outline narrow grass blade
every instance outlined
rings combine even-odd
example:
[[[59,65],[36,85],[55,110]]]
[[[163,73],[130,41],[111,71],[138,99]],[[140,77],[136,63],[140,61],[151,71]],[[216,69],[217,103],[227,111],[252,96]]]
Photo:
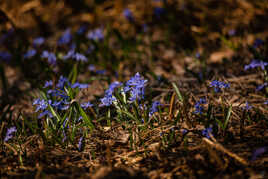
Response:
[[[225,130],[227,126],[230,119],[231,114],[232,110],[232,105],[230,105],[228,109],[228,110],[225,120],[223,128],[224,126],[224,130]]]
[[[76,101],[75,103],[75,107],[76,105],[77,109],[85,122],[86,122],[91,131],[94,129],[94,126],[91,120],[80,106]]]
[[[176,84],[173,82],[172,85],[177,95],[180,102],[183,102],[183,98]]]
[[[125,114],[132,119],[136,121],[138,121],[138,119],[137,119],[130,113],[126,111],[121,110],[120,112]]]

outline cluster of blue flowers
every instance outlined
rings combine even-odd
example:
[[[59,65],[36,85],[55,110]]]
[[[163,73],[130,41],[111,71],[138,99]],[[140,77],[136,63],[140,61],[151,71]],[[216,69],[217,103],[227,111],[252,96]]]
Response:
[[[130,80],[128,80],[123,88],[123,90],[119,92],[126,94],[129,94],[129,99],[128,99],[130,104],[134,102],[135,101],[140,102],[140,100],[144,98],[144,94],[146,83],[147,85],[147,80],[146,80],[138,73],[136,73],[135,76],[131,77]],[[116,99],[113,94],[115,89],[119,87],[123,86],[123,84],[119,82],[116,81],[116,82],[111,83],[107,90],[105,92],[105,96],[99,100],[101,101],[100,107],[105,106],[109,106],[113,104],[116,100]],[[150,110],[149,111],[149,116],[151,117],[154,113],[158,111],[159,108],[158,107],[162,105],[159,101],[154,101],[151,106]],[[146,110],[147,108],[145,104],[139,104],[140,109],[142,110]]]
[[[147,83],[148,80],[144,80],[142,76],[138,73],[136,73],[134,77],[131,77],[131,79],[127,81],[125,87],[124,86],[124,91],[126,94],[129,90],[131,95],[129,99],[132,102],[136,101],[134,100],[139,100],[144,98],[144,93],[145,87]]]
[[[126,93],[130,93],[129,101],[132,102],[137,101],[135,100],[140,100],[144,98],[144,91],[147,80],[144,80],[142,76],[138,73],[136,73],[134,77],[131,77],[131,79],[127,81],[125,86],[123,90],[125,94]],[[109,106],[113,103],[112,102],[116,100],[115,96],[114,98],[113,96],[113,92],[115,88],[120,86],[123,84],[118,82],[117,82],[113,82],[105,92],[105,94],[104,98],[101,98],[101,105],[99,106]]]
[[[205,104],[207,103],[205,98],[202,98],[198,101],[197,101],[194,107],[195,107],[195,109],[194,113],[197,114],[202,114],[204,109],[203,106],[200,105]]]
[[[217,92],[221,92],[221,89],[226,88],[230,88],[230,84],[215,80],[210,83],[210,87],[214,87],[214,91],[217,93]]]
[[[62,76],[61,76],[56,85],[56,89],[49,89],[47,90],[47,94],[48,100],[42,99],[39,98],[34,100],[33,105],[36,105],[36,109],[35,112],[42,111],[39,115],[38,117],[41,118],[44,116],[49,116],[51,119],[53,116],[48,107],[50,105],[55,109],[59,111],[63,111],[69,109],[70,101],[71,100],[66,91],[65,88],[77,88],[81,89],[88,88],[88,84],[82,84],[77,82],[73,84],[70,83],[68,79]],[[86,102],[81,104],[81,108],[85,109],[89,107],[92,107],[92,104],[90,102]],[[47,88],[53,86],[53,82],[51,81],[46,81],[44,87],[45,88]]]

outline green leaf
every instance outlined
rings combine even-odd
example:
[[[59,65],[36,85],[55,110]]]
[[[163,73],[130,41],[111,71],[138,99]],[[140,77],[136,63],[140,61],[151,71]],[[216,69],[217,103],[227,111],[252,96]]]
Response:
[[[228,109],[228,110],[225,120],[223,128],[225,130],[227,126],[230,119],[231,114],[232,110],[232,105],[230,105]]]
[[[91,131],[94,129],[94,126],[91,120],[80,106],[77,102],[74,102],[76,107],[77,107],[77,109],[82,117],[84,121],[85,122],[86,122]]]
[[[120,112],[125,114],[132,119],[136,121],[140,121],[132,115],[132,114],[126,111],[120,110]]]
[[[177,95],[180,102],[183,102],[183,98],[176,84],[173,82],[172,85]]]
[[[217,123],[220,127],[222,129],[224,129],[224,125],[223,124],[220,120],[216,119]]]
[[[78,65],[76,62],[73,67],[72,71],[69,76],[69,79],[71,79],[71,82],[72,84],[75,83],[75,82],[77,78],[78,72],[77,68],[78,70]]]

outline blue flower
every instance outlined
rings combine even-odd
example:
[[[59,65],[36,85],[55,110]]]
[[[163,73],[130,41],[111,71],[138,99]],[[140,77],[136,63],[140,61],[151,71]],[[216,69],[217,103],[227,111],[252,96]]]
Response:
[[[252,68],[261,67],[262,70],[265,70],[265,66],[267,66],[268,64],[267,62],[259,61],[261,60],[254,60],[256,59],[252,60],[252,61],[249,65],[245,65],[244,70],[247,70]]]
[[[195,107],[195,109],[194,113],[197,114],[202,114],[203,113],[203,109],[205,109],[200,105],[202,104],[206,104],[207,103],[205,98],[202,98],[198,101],[197,101],[194,107]]]
[[[114,91],[114,89],[122,85],[123,84],[117,81],[114,82],[109,85],[109,87],[105,92],[106,95],[112,95]]]
[[[140,104],[139,106],[139,110],[140,109],[144,111],[148,109],[147,108],[146,104],[142,104],[144,105]]]
[[[99,100],[101,100],[101,102],[100,106],[109,106],[113,103],[112,102],[116,100],[115,96],[114,98],[113,95],[114,89],[122,85],[122,83],[116,81],[112,83],[111,83],[108,88],[105,92],[105,96]]]
[[[103,98],[99,99],[101,100],[101,104],[99,105],[100,107],[104,106],[108,106],[112,105],[112,104],[116,99],[116,98],[109,94],[107,96],[106,94]]]
[[[78,123],[82,121],[83,117],[81,116],[79,116],[79,118],[77,120]]]
[[[46,100],[42,99],[43,100],[37,99],[35,101],[34,99],[33,105],[37,105],[35,112],[38,112],[40,110],[45,110],[48,106],[48,102]]]
[[[67,138],[67,136],[64,130],[62,131],[64,138],[63,136],[62,142],[65,142]]]
[[[228,31],[228,35],[230,36],[234,36],[236,34],[236,30],[234,29],[232,29]]]
[[[67,29],[59,39],[58,41],[58,45],[62,45],[67,44],[71,42],[72,38],[71,30],[69,29]]]
[[[226,83],[219,81],[215,80],[210,83],[210,87],[214,87],[214,90],[216,93],[221,91],[222,88],[230,88],[230,85],[227,83]]]
[[[78,150],[81,152],[83,150],[85,143],[83,135],[82,137],[80,137],[78,144]]]
[[[35,38],[33,41],[33,45],[35,46],[39,46],[42,45],[45,41],[46,40],[42,37],[37,37],[39,38]]]
[[[251,109],[252,107],[252,105],[251,107],[247,101],[246,100],[245,107],[242,108],[247,111]]]
[[[89,71],[95,71],[96,69],[96,67],[92,64],[88,66]]]
[[[212,134],[212,129],[213,128],[209,127],[203,130],[202,131],[202,135],[207,138],[210,139],[210,135],[209,134],[213,135]]]
[[[42,88],[46,88],[52,86],[53,84],[52,80],[48,80],[50,81],[46,81],[44,87]]]
[[[92,31],[91,31],[87,34],[87,38],[91,40],[98,41],[105,39],[104,38],[103,32],[102,28],[97,28],[99,29],[96,29]]]
[[[196,52],[195,56],[198,60],[201,56],[202,55],[198,52]]]
[[[67,53],[68,54],[64,56],[63,59],[65,60],[69,58],[75,59],[77,61],[81,61],[86,62],[87,60],[87,59],[83,54],[77,53],[73,50],[71,50]]]
[[[69,81],[66,77],[60,76],[60,79],[59,79],[57,84],[56,87],[63,90],[64,88],[64,86],[70,86],[70,82]]]
[[[51,94],[49,95],[59,97],[66,100],[70,98],[69,97],[66,93],[65,91],[58,89],[51,89],[53,90],[49,90],[48,89],[47,94]]]
[[[85,33],[87,29],[87,25],[84,25],[80,26],[76,33],[79,35],[81,35]]]
[[[42,112],[41,112],[38,117],[38,119],[42,118],[44,116],[49,116],[49,118],[52,118],[53,116],[51,112],[47,110],[46,110]]]
[[[197,103],[202,104],[206,104],[207,103],[205,98],[200,98],[199,102]]]
[[[268,104],[268,100],[267,100],[263,103],[267,105]]]
[[[63,128],[67,127],[66,126],[67,121],[68,123],[69,118],[67,116],[65,120],[64,119]],[[68,125],[67,128],[69,127]]]
[[[266,145],[265,147],[261,147],[255,150],[253,153],[250,161],[252,161],[256,160],[258,156],[262,155],[264,153],[268,150],[268,148]]]
[[[69,109],[69,105],[70,103],[65,99],[63,99],[59,101],[55,101],[50,105],[52,106],[56,109],[61,110],[61,111]]]
[[[87,108],[88,108],[93,106],[94,105],[89,102],[84,102],[86,103],[82,103],[81,106],[85,111]]]
[[[87,62],[87,59],[83,54],[77,53],[76,52],[73,58],[77,61]]]
[[[5,137],[4,140],[6,142],[13,137],[13,132],[14,134],[17,130],[16,127],[12,127],[8,129]]]
[[[203,113],[203,109],[205,109],[201,106],[199,105],[201,104],[195,104],[194,108],[195,106],[195,109],[194,113],[197,114],[202,114]]]
[[[189,131],[187,129],[183,129],[182,132],[183,136],[184,135]]]
[[[42,56],[41,54],[41,58],[47,58],[49,63],[52,65],[56,65],[56,57],[54,53],[46,51],[43,51]]]
[[[132,13],[127,7],[125,10],[124,8],[123,14],[127,20],[132,21],[134,21],[134,18]]]
[[[96,73],[100,75],[104,75],[106,72],[106,70],[96,70]]]
[[[134,77],[131,77],[131,79],[127,81],[126,85],[128,86],[137,87],[143,88],[147,82],[147,80],[144,80],[142,76],[137,72]]]
[[[69,52],[64,56],[63,57],[64,60],[71,58],[73,58],[73,57],[75,53],[75,51],[73,50],[69,50],[71,51],[67,51]]]
[[[88,88],[89,85],[88,84],[84,84],[76,82],[77,83],[72,84],[71,87],[72,88],[76,88],[83,89]]]
[[[156,112],[158,111],[158,107],[162,105],[159,101],[154,101],[151,108],[150,107],[149,116],[151,116]]]
[[[29,50],[25,53],[23,57],[26,59],[28,59],[36,55],[36,50],[34,49],[30,49],[32,50]]]
[[[266,82],[263,84],[258,86],[256,89],[258,91],[262,90],[264,87],[268,85],[268,83]]]
[[[1,59],[7,62],[11,60],[12,56],[9,52],[0,51],[0,59]]]

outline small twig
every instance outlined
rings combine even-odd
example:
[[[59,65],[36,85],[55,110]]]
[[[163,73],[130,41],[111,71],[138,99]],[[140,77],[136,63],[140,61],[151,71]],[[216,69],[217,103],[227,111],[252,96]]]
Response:
[[[171,98],[170,102],[169,115],[169,120],[172,120],[173,116],[173,109],[175,98],[176,93],[174,92]]]
[[[16,24],[14,19],[13,21],[13,19],[9,13],[4,10],[4,9],[0,7],[0,12],[5,16],[6,20],[10,22],[10,23],[14,29],[17,29],[17,25]]]
[[[224,165],[220,158],[217,154],[212,148],[212,146],[207,144],[207,148],[209,152],[210,156],[214,158],[219,167],[221,166],[225,166]]]
[[[7,148],[11,149],[14,153],[14,155],[17,155],[18,154],[16,150],[10,145],[8,143],[4,142],[4,144]]]
[[[221,151],[226,154],[235,159],[239,162],[244,165],[248,165],[248,162],[244,159],[240,157],[234,153],[231,152],[225,148],[220,144],[217,142],[214,143],[210,140],[204,137],[203,139],[202,137],[202,140],[211,146],[220,151]]]

